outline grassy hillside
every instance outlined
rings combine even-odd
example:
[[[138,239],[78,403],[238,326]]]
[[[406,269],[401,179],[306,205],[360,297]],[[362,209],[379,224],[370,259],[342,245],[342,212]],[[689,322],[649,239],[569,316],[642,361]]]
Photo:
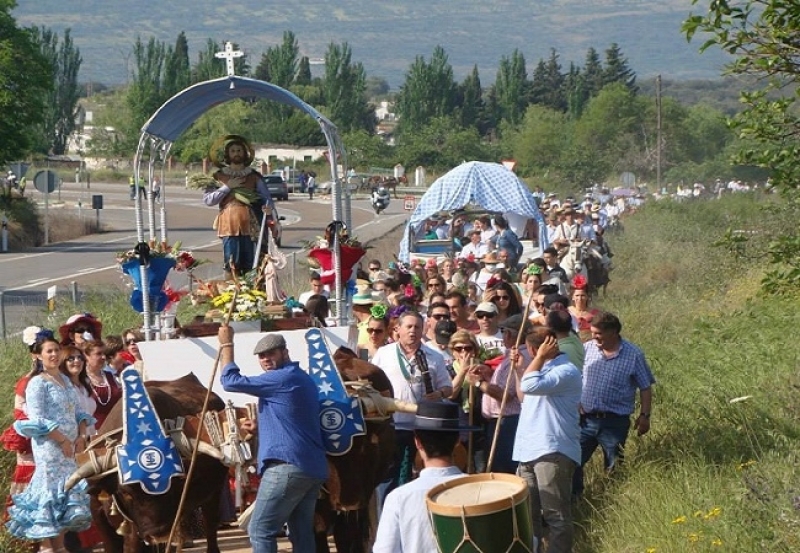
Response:
[[[109,84],[123,83],[132,67],[129,55],[137,35],[173,43],[179,31],[185,29],[193,58],[208,38],[236,41],[249,54],[254,65],[268,46],[279,43],[283,32],[290,29],[297,35],[303,55],[322,57],[328,44],[348,41],[353,48],[354,60],[363,62],[368,74],[387,78],[394,89],[400,85],[409,66],[417,55],[429,56],[436,44],[444,47],[460,81],[477,63],[484,85],[493,83],[500,56],[510,55],[516,47],[527,57],[530,71],[540,58],[547,58],[551,47],[558,49],[565,71],[571,60],[581,65],[589,46],[602,51],[614,42],[619,43],[634,69],[643,77],[660,73],[669,78],[714,78],[725,58],[718,51],[697,55],[698,44],[687,44],[678,29],[692,8],[690,0],[643,2],[639,0],[501,0],[489,3],[476,0],[459,0],[457,10],[452,0],[412,1],[304,0],[288,3],[268,3],[244,0],[233,5],[201,0],[149,3],[144,11],[140,2],[84,0],[76,4],[59,0],[20,1],[13,14],[22,25],[46,25],[60,32],[69,26],[84,59],[80,80],[93,80]]]

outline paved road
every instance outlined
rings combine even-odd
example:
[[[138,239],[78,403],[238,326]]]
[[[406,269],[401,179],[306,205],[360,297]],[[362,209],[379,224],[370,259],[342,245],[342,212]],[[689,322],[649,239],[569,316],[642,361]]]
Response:
[[[28,324],[15,315],[14,308],[30,310],[30,305],[43,306],[47,288],[54,285],[65,292],[74,281],[79,289],[98,284],[124,286],[124,281],[115,259],[115,252],[132,248],[136,241],[134,209],[128,195],[128,185],[101,183],[93,183],[90,190],[72,183],[66,185],[60,194],[51,194],[50,209],[79,213],[84,217],[95,218],[95,211],[88,208],[93,194],[103,194],[104,206],[99,218],[106,232],[26,251],[0,254],[0,288],[3,292],[8,328],[14,330],[15,323]],[[166,186],[168,242],[181,241],[185,249],[193,251],[197,257],[208,259],[213,263],[200,267],[197,273],[200,278],[213,278],[221,274],[222,244],[211,227],[216,211],[201,204],[201,192],[177,186]],[[279,213],[286,217],[281,250],[288,254],[302,250],[302,241],[309,241],[320,235],[332,218],[330,197],[317,197],[312,201],[300,194],[291,196],[290,201],[277,203]],[[378,237],[405,221],[407,213],[403,211],[402,200],[393,201],[388,211],[377,217],[371,209],[368,200],[363,197],[352,200],[352,215],[353,233],[365,242]],[[44,199],[40,193],[33,191],[38,202]],[[181,286],[181,281],[171,277],[174,286]],[[156,220],[160,221],[160,213],[156,213]]]

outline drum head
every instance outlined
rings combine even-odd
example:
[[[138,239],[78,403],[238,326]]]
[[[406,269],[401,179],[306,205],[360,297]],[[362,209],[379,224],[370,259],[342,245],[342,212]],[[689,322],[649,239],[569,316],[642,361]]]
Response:
[[[470,475],[450,480],[436,486],[427,493],[427,502],[429,510],[433,513],[448,516],[478,516],[503,511],[526,500],[528,496],[528,489],[525,481],[521,478],[513,475],[501,473],[482,474]]]

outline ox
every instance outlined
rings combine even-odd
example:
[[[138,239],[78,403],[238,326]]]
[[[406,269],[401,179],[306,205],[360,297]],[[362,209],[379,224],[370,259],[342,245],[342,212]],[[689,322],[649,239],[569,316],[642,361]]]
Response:
[[[111,450],[102,443],[94,443],[90,449],[98,456],[80,465],[68,484],[73,484],[81,478],[87,478],[92,499],[92,512],[94,521],[103,539],[106,553],[141,553],[146,544],[165,542],[173,525],[183,487],[184,479],[174,478],[168,492],[160,495],[149,495],[138,484],[120,485],[116,467],[116,457],[106,453]],[[192,484],[188,491],[183,513],[190,513],[198,507],[202,509],[208,553],[220,553],[217,538],[217,532],[220,520],[220,496],[228,477],[228,468],[220,462],[221,455],[209,444],[201,442]],[[148,381],[145,385],[160,419],[174,419],[200,414],[207,390],[192,373],[174,381]],[[121,441],[123,406],[121,401],[112,409],[98,433],[108,440]],[[208,409],[217,412],[226,406],[216,394],[212,394]],[[192,448],[179,448],[187,471]],[[124,536],[116,534],[124,519],[131,526]]]
[[[377,485],[386,478],[393,459],[394,449],[394,426],[389,412],[397,407],[389,402],[377,406],[371,402],[372,408],[364,409],[367,426],[367,433],[354,439],[353,446],[347,454],[339,456],[328,455],[329,476],[317,505],[315,519],[317,553],[328,553],[327,534],[332,527],[337,553],[365,553],[371,549],[371,527],[369,517],[369,503]],[[341,347],[333,356],[338,370],[345,382],[366,381],[385,398],[390,398],[393,393],[390,381],[380,368],[360,359],[350,350]],[[374,408],[382,414],[376,417],[370,412]],[[352,385],[348,385],[348,390],[352,392]]]

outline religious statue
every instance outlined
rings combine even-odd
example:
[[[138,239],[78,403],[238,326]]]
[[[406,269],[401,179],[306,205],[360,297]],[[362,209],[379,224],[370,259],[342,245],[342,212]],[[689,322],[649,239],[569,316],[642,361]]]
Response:
[[[220,141],[213,146],[210,155],[212,162],[220,169],[213,174],[214,183],[205,189],[204,203],[209,206],[219,205],[219,212],[213,225],[223,243],[224,269],[229,277],[235,268],[236,274],[241,275],[257,267],[257,260],[261,252],[255,252],[258,243],[266,243],[263,234],[269,227],[275,232],[273,217],[274,209],[273,201],[261,174],[250,166],[254,157],[254,150],[246,139],[238,135],[228,135],[220,140],[224,145],[224,162],[218,162]]]

